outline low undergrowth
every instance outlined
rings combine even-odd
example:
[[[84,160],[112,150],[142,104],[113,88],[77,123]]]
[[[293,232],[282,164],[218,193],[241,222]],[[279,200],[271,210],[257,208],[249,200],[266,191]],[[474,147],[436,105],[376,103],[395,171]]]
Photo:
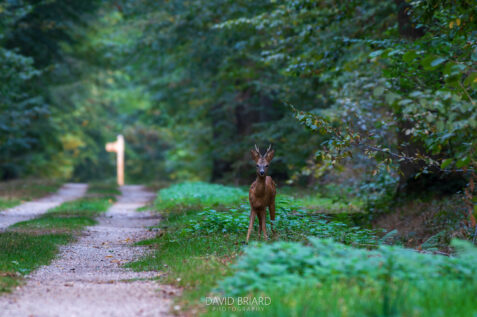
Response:
[[[27,201],[45,196],[58,190],[61,185],[61,181],[53,180],[25,179],[23,180],[14,180],[0,183],[0,210],[7,209],[18,205],[24,201]]]
[[[260,311],[267,316],[298,316],[302,315],[325,316],[409,316],[474,316],[477,312],[477,304],[471,299],[477,288],[477,248],[468,242],[456,240],[452,242],[459,252],[455,257],[419,253],[413,250],[392,246],[380,246],[374,250],[361,249],[348,246],[329,240],[310,238],[309,243],[279,242],[248,247],[234,266],[234,274],[222,280],[216,290],[219,297],[265,297],[270,299],[270,305],[253,305],[246,307],[234,304],[224,307],[211,306],[209,311],[210,315],[225,315],[233,311],[239,315],[249,315],[250,311]]]
[[[363,228],[335,220],[332,216],[320,213],[317,213],[295,206],[296,201],[286,199],[278,197],[277,202],[276,217],[273,223],[275,231],[274,240],[299,241],[303,241],[309,236],[324,238],[331,238],[337,241],[358,246],[367,246],[376,245],[379,240],[378,236],[382,231]],[[248,204],[241,204],[235,208],[223,209],[221,212],[214,209],[207,209],[198,213],[194,218],[190,219],[189,224],[183,230],[189,232],[212,234],[213,233],[235,233],[244,235],[248,231],[250,208]],[[267,232],[271,234],[271,222],[267,214]],[[255,221],[255,233],[258,229],[258,221]]]
[[[420,253],[413,250],[400,247],[382,245],[373,250],[351,247],[331,240],[310,238],[307,244],[292,242],[278,242],[271,244],[263,244],[250,247],[245,250],[244,254],[234,266],[236,270],[235,274],[220,283],[218,290],[228,295],[234,296],[245,295],[251,292],[266,291],[276,288],[285,289],[290,289],[309,283],[313,284],[351,280],[356,283],[376,283],[386,288],[386,284],[408,282],[425,283],[430,280],[477,282],[477,248],[468,242],[458,240],[454,242],[462,251],[459,255],[452,257]]]
[[[249,220],[250,211],[245,191],[237,188],[201,183],[186,183],[172,186],[159,192],[154,208],[163,213],[164,219],[159,226],[160,232],[156,238],[140,242],[154,248],[154,252],[135,262],[127,265],[136,270],[155,270],[163,272],[161,281],[184,289],[183,296],[176,301],[180,307],[194,314],[205,311],[203,300],[217,285],[218,281],[232,274],[235,269],[230,266],[244,250],[244,242]],[[271,241],[305,241],[307,236],[325,237],[352,244],[377,246],[378,231],[353,226],[351,221],[337,221],[334,216],[330,216],[305,208],[301,208],[296,205],[297,200],[288,194],[277,196],[277,216],[275,222],[276,234],[271,236]],[[258,220],[256,222],[253,238],[257,236]],[[268,230],[271,231],[269,219],[267,220]],[[196,193],[190,198],[187,193]]]
[[[116,186],[108,184],[89,186],[85,197],[74,201],[66,202],[42,215],[31,220],[17,223],[9,227],[6,232],[0,233],[0,293],[9,291],[21,282],[23,275],[27,274],[42,265],[46,265],[56,256],[59,246],[73,241],[76,233],[88,226],[96,224],[95,217],[106,211],[115,199],[114,195],[118,192]]]
[[[254,315],[258,313],[267,316],[437,316],[471,316],[477,314],[477,306],[470,295],[476,292],[477,254],[476,248],[463,241],[455,241],[455,247],[461,251],[454,257],[426,254],[396,246],[383,245],[395,235],[392,231],[381,237],[384,232],[359,227],[354,224],[354,215],[323,214],[323,210],[314,210],[298,205],[313,194],[294,196],[291,190],[277,197],[277,215],[274,225],[276,232],[268,242],[253,242],[248,247],[243,244],[248,226],[249,208],[246,198],[242,196],[234,198],[220,192],[231,193],[231,188],[200,183],[188,184],[184,187],[201,194],[191,199],[183,196],[181,184],[159,191],[156,209],[163,212],[165,219],[161,222],[158,237],[140,243],[154,248],[150,255],[128,265],[137,270],[156,270],[162,272],[160,281],[183,288],[183,295],[177,299],[175,307],[191,315]],[[270,304],[252,302],[257,299],[269,298]],[[178,197],[176,206],[172,199],[164,203],[164,197]],[[238,299],[248,299],[249,303],[239,303]],[[252,236],[256,240],[257,225]],[[340,201],[344,207],[350,204]],[[222,301],[232,299],[232,303]]]

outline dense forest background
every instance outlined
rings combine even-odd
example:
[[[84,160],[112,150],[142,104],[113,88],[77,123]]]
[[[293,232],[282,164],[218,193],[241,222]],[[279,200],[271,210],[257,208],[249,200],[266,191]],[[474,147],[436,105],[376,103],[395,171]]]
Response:
[[[114,176],[114,161],[111,153],[105,153],[104,144],[121,132],[126,138],[126,171],[129,182],[192,179],[242,184],[250,182],[254,174],[248,151],[255,143],[263,147],[272,143],[277,153],[271,172],[280,183],[310,184],[325,182],[345,183],[359,191],[383,193],[419,192],[430,188],[446,192],[458,191],[466,185],[475,167],[477,60],[477,8],[474,1],[401,0],[389,1],[233,1],[223,0],[201,1],[9,0],[0,2],[0,179],[34,176],[87,180]]]

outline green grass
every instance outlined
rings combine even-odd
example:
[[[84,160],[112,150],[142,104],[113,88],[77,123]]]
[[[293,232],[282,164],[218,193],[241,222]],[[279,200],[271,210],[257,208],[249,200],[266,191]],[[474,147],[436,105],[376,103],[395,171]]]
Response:
[[[50,210],[46,213],[34,219],[16,223],[9,228],[20,230],[40,230],[60,232],[72,232],[80,230],[87,226],[91,226],[97,223],[94,218],[101,213],[106,211],[111,204],[112,198],[109,192],[97,192],[94,187],[89,189],[87,197],[81,198],[74,201],[66,202],[57,207]]]
[[[14,207],[20,204],[21,204],[22,200],[14,198],[6,198],[0,197],[0,210],[2,210]]]
[[[117,191],[116,185],[101,185],[89,186],[86,197],[72,201],[66,202],[42,215],[34,219],[17,223],[9,227],[7,231],[0,234],[0,293],[9,291],[22,281],[22,276],[42,265],[46,265],[56,256],[59,246],[73,241],[77,233],[87,226],[91,226],[97,223],[95,219],[100,213],[105,212],[114,200],[114,195]]]
[[[0,182],[0,210],[1,210],[13,207],[23,202],[42,197],[57,191],[61,184],[61,182],[56,180],[30,179],[24,179],[20,180],[16,180],[4,182]]]
[[[15,286],[21,283],[21,276],[27,274],[42,265],[48,264],[57,254],[58,246],[70,242],[73,237],[69,234],[37,234],[14,232],[5,232],[0,234],[0,293],[9,291]]]
[[[110,198],[114,199],[114,197],[121,194],[121,193],[115,182],[109,181],[111,182],[97,182],[89,183],[88,186],[88,191],[90,196],[99,196],[105,198],[109,197]]]
[[[28,221],[20,222],[15,224],[11,226],[11,228],[20,229],[27,229],[31,230],[35,229],[42,230],[46,230],[63,231],[63,232],[80,230],[86,226],[91,226],[97,223],[91,216],[80,216],[68,217],[53,215],[46,215],[39,218]]]
[[[237,204],[245,200],[248,194],[246,191],[240,188],[225,186],[217,184],[212,184],[200,182],[188,182],[172,185],[171,187],[160,190],[156,199],[155,205],[158,210],[166,210],[170,208],[179,209],[179,208],[188,209],[207,207],[215,207],[223,205],[232,205]]]
[[[285,187],[278,190],[278,194],[285,199],[292,201],[295,206],[299,206],[299,208],[311,210],[318,213],[332,214],[345,213],[355,213],[364,212],[365,208],[365,202],[352,193],[352,189],[350,188],[334,186],[331,184],[319,186],[316,190],[305,189],[301,188]]]
[[[105,211],[109,207],[111,203],[115,198],[107,194],[98,196],[94,190],[88,190],[88,196],[74,201],[64,203],[56,208],[50,210],[46,215],[50,214],[59,217],[63,216],[68,217],[74,215],[96,216],[100,213]]]
[[[322,284],[308,285],[290,290],[276,289],[265,294],[255,294],[250,298],[269,298],[270,305],[237,305],[235,299],[235,305],[209,306],[205,316],[228,316],[232,313],[236,316],[298,316],[348,316],[352,317],[367,316],[420,316],[424,317],[445,316],[474,316],[477,312],[477,305],[472,295],[477,293],[477,285],[458,282],[441,282],[437,280],[428,282],[425,286],[402,284],[392,286],[391,292],[393,296],[389,298],[384,297],[381,288],[374,285],[365,284],[361,285],[346,281]],[[255,312],[246,311],[254,306]]]
[[[353,199],[352,201],[344,201],[340,199],[335,198],[323,197],[319,194],[309,195],[295,199],[294,203],[302,208],[309,209],[319,213],[331,214],[340,213],[350,213],[363,212],[364,207],[363,202],[357,199]]]

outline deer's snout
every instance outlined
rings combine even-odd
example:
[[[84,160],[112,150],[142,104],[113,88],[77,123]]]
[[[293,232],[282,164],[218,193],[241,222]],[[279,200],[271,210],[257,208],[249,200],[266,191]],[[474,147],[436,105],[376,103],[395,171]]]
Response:
[[[263,169],[259,171],[259,172],[262,177],[265,173],[265,172]]]

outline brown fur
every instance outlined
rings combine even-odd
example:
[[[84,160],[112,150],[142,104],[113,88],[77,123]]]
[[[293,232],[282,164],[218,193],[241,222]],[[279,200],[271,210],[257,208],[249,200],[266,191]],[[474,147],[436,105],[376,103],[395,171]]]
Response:
[[[269,207],[270,217],[272,221],[272,233],[273,231],[273,222],[275,219],[275,207],[276,185],[270,176],[266,176],[269,164],[273,158],[274,154],[274,150],[270,150],[271,146],[268,149],[265,155],[261,155],[259,150],[255,145],[255,149],[251,150],[252,159],[257,163],[257,178],[252,184],[249,191],[249,198],[251,209],[249,226],[246,241],[247,244],[254,224],[255,217],[258,216],[259,224],[259,238],[262,231],[265,239],[268,239],[266,231],[266,225],[265,221],[266,217],[266,208]]]

